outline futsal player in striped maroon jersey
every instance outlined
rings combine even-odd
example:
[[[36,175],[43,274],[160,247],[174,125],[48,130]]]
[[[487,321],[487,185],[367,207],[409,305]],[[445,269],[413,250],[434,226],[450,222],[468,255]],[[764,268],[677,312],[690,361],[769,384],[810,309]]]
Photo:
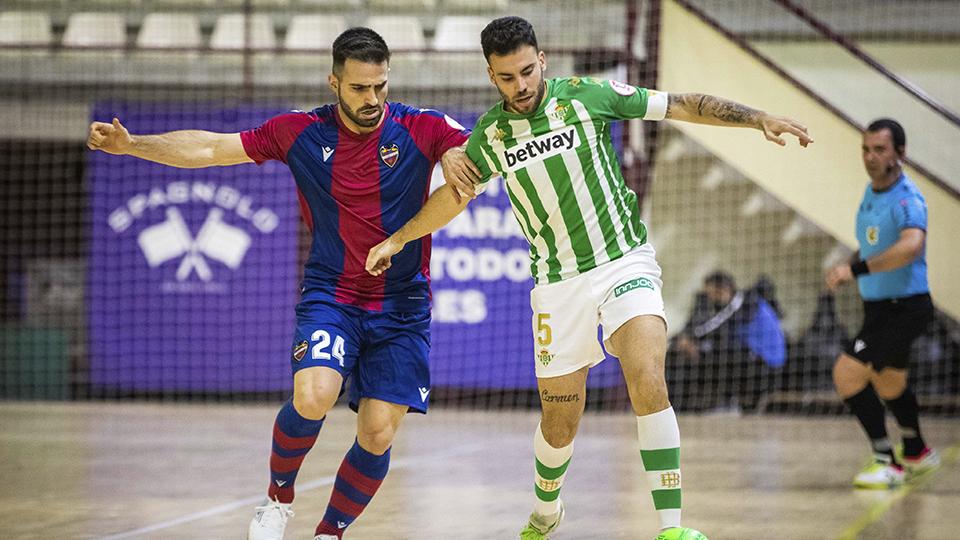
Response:
[[[327,411],[336,403],[346,379],[351,378],[350,405],[359,414],[357,438],[341,463],[325,514],[316,529],[316,540],[338,539],[369,503],[388,472],[391,443],[407,411],[427,412],[431,382],[428,367],[430,308],[429,264],[430,237],[411,243],[393,259],[391,271],[372,277],[364,268],[367,252],[411,219],[427,200],[433,166],[440,161],[445,174],[467,184],[476,181],[479,173],[461,149],[470,133],[446,114],[386,101],[390,52],[382,38],[368,28],[350,28],[333,43],[333,71],[328,81],[338,101],[309,112],[296,111],[274,117],[257,128],[234,134],[188,131],[132,137],[116,118],[112,124],[93,122],[87,146],[92,149],[133,156],[178,167],[202,167],[277,160],[288,164],[296,180],[302,213],[313,239],[303,281],[291,358],[295,395],[281,407],[274,426],[268,494],[248,527],[249,540],[281,539],[290,515],[297,473],[320,432]]]

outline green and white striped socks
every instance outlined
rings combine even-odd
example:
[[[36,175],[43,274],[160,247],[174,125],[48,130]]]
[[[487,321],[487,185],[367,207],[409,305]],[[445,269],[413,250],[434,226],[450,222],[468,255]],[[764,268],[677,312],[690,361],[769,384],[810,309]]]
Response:
[[[661,528],[680,527],[681,505],[680,436],[676,416],[671,406],[664,410],[656,413],[637,417],[638,433],[642,463],[645,471],[648,486],[651,491],[654,506],[661,520]]]
[[[573,443],[559,449],[551,446],[544,438],[539,423],[534,438],[534,446],[536,462],[535,491],[537,499],[535,512],[543,516],[549,516],[559,511],[559,495],[573,451]]]

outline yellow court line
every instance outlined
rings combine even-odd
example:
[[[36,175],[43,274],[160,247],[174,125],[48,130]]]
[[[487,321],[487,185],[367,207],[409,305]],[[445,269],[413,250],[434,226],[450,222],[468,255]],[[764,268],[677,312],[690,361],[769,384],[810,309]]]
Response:
[[[894,504],[925,484],[935,475],[936,471],[932,471],[913,482],[909,483],[892,493],[891,496],[871,506],[867,511],[851,524],[838,536],[838,540],[855,540],[861,532],[869,526],[880,519]],[[960,444],[955,444],[944,450],[941,454],[941,464],[940,469],[946,468],[960,457]]]

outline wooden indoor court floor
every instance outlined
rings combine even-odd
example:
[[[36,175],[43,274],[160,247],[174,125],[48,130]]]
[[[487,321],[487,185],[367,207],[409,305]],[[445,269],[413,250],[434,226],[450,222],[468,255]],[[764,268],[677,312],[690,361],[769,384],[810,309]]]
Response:
[[[266,486],[269,439],[276,406],[87,403],[0,403],[0,538],[19,539],[131,538],[168,539],[241,539]],[[926,437],[944,452],[945,464],[937,473],[898,491],[863,492],[852,489],[849,482],[866,457],[866,444],[858,426],[849,418],[714,415],[681,417],[685,525],[701,529],[711,540],[864,538],[884,540],[960,538],[960,420],[925,418]],[[437,409],[426,416],[409,415],[395,444],[390,474],[368,509],[348,531],[346,539],[433,540],[515,539],[532,506],[532,433],[538,418],[533,412],[482,412]],[[628,414],[588,414],[582,425],[562,496],[568,513],[554,540],[653,539],[658,524],[640,472],[634,419]],[[298,478],[295,515],[287,530],[286,539],[310,539],[324,509],[338,465],[353,439],[355,416],[346,408],[332,411]]]

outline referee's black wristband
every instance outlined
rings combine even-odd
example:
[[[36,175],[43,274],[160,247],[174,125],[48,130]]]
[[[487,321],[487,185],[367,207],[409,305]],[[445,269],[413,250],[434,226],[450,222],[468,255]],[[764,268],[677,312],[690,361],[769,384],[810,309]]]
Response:
[[[851,271],[853,276],[857,277],[861,275],[868,274],[870,273],[866,260],[861,259],[850,265]]]

